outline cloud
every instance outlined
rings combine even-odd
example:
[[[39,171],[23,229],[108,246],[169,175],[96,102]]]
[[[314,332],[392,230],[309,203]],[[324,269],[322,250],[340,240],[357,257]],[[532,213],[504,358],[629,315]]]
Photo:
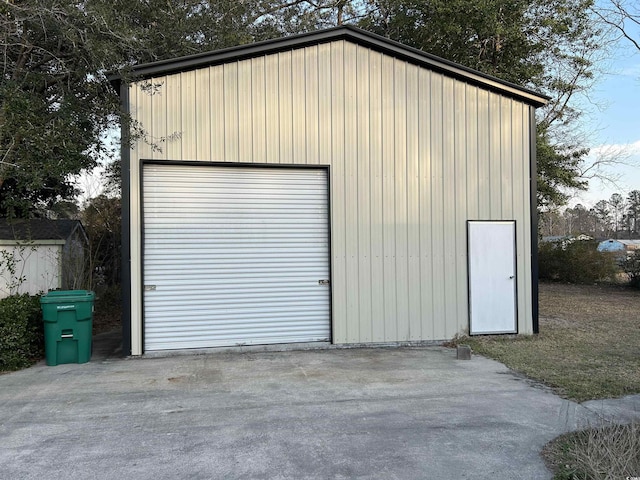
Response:
[[[640,64],[634,64],[636,65],[631,65],[627,66],[620,71],[618,75],[623,76],[635,78],[640,78]]]
[[[596,158],[605,156],[609,157],[626,158],[636,156],[640,156],[640,140],[631,143],[617,144],[603,144],[590,148],[590,156]]]

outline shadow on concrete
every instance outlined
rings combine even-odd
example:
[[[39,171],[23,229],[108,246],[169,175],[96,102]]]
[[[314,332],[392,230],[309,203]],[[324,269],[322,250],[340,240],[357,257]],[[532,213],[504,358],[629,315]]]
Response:
[[[116,358],[122,358],[122,331],[119,327],[118,329],[96,335],[93,338],[93,347],[91,361],[99,361]]]

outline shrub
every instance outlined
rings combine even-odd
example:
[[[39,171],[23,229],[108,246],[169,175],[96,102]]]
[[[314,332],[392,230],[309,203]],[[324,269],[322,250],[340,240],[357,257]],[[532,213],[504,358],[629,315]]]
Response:
[[[636,250],[636,251],[626,257],[623,261],[621,266],[623,270],[628,276],[631,286],[638,288],[640,288],[640,250]]]
[[[552,242],[542,243],[539,248],[539,279],[554,280],[582,284],[592,283],[614,277],[617,270],[615,256],[609,252],[598,252],[596,241],[576,241],[572,242]]]
[[[0,371],[10,371],[28,367],[43,356],[44,336],[39,297],[23,294],[8,297],[0,300]]]

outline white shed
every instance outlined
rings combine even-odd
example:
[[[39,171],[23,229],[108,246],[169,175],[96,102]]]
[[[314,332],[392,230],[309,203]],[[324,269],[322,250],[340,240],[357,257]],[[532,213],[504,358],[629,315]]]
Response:
[[[156,146],[143,139],[123,151],[124,346],[135,356],[149,351],[239,345],[308,342],[355,344],[443,341],[459,333],[535,333],[537,328],[535,108],[548,101],[545,96],[352,27],[343,27],[134,67],[132,80],[118,83],[123,103]]]
[[[0,218],[0,299],[15,293],[28,293],[32,295],[57,289],[75,289],[80,287],[85,278],[84,256],[88,241],[85,231],[80,221],[64,219],[60,220],[38,219],[9,221]]]

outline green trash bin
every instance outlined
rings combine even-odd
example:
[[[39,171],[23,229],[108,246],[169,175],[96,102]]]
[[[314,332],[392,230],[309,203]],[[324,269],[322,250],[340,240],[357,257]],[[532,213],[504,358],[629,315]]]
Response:
[[[41,297],[40,301],[43,315],[44,327],[45,353],[46,365],[53,366],[68,363],[87,363],[91,358],[93,308],[95,296],[94,292],[85,290],[69,290],[67,291],[52,291]]]

